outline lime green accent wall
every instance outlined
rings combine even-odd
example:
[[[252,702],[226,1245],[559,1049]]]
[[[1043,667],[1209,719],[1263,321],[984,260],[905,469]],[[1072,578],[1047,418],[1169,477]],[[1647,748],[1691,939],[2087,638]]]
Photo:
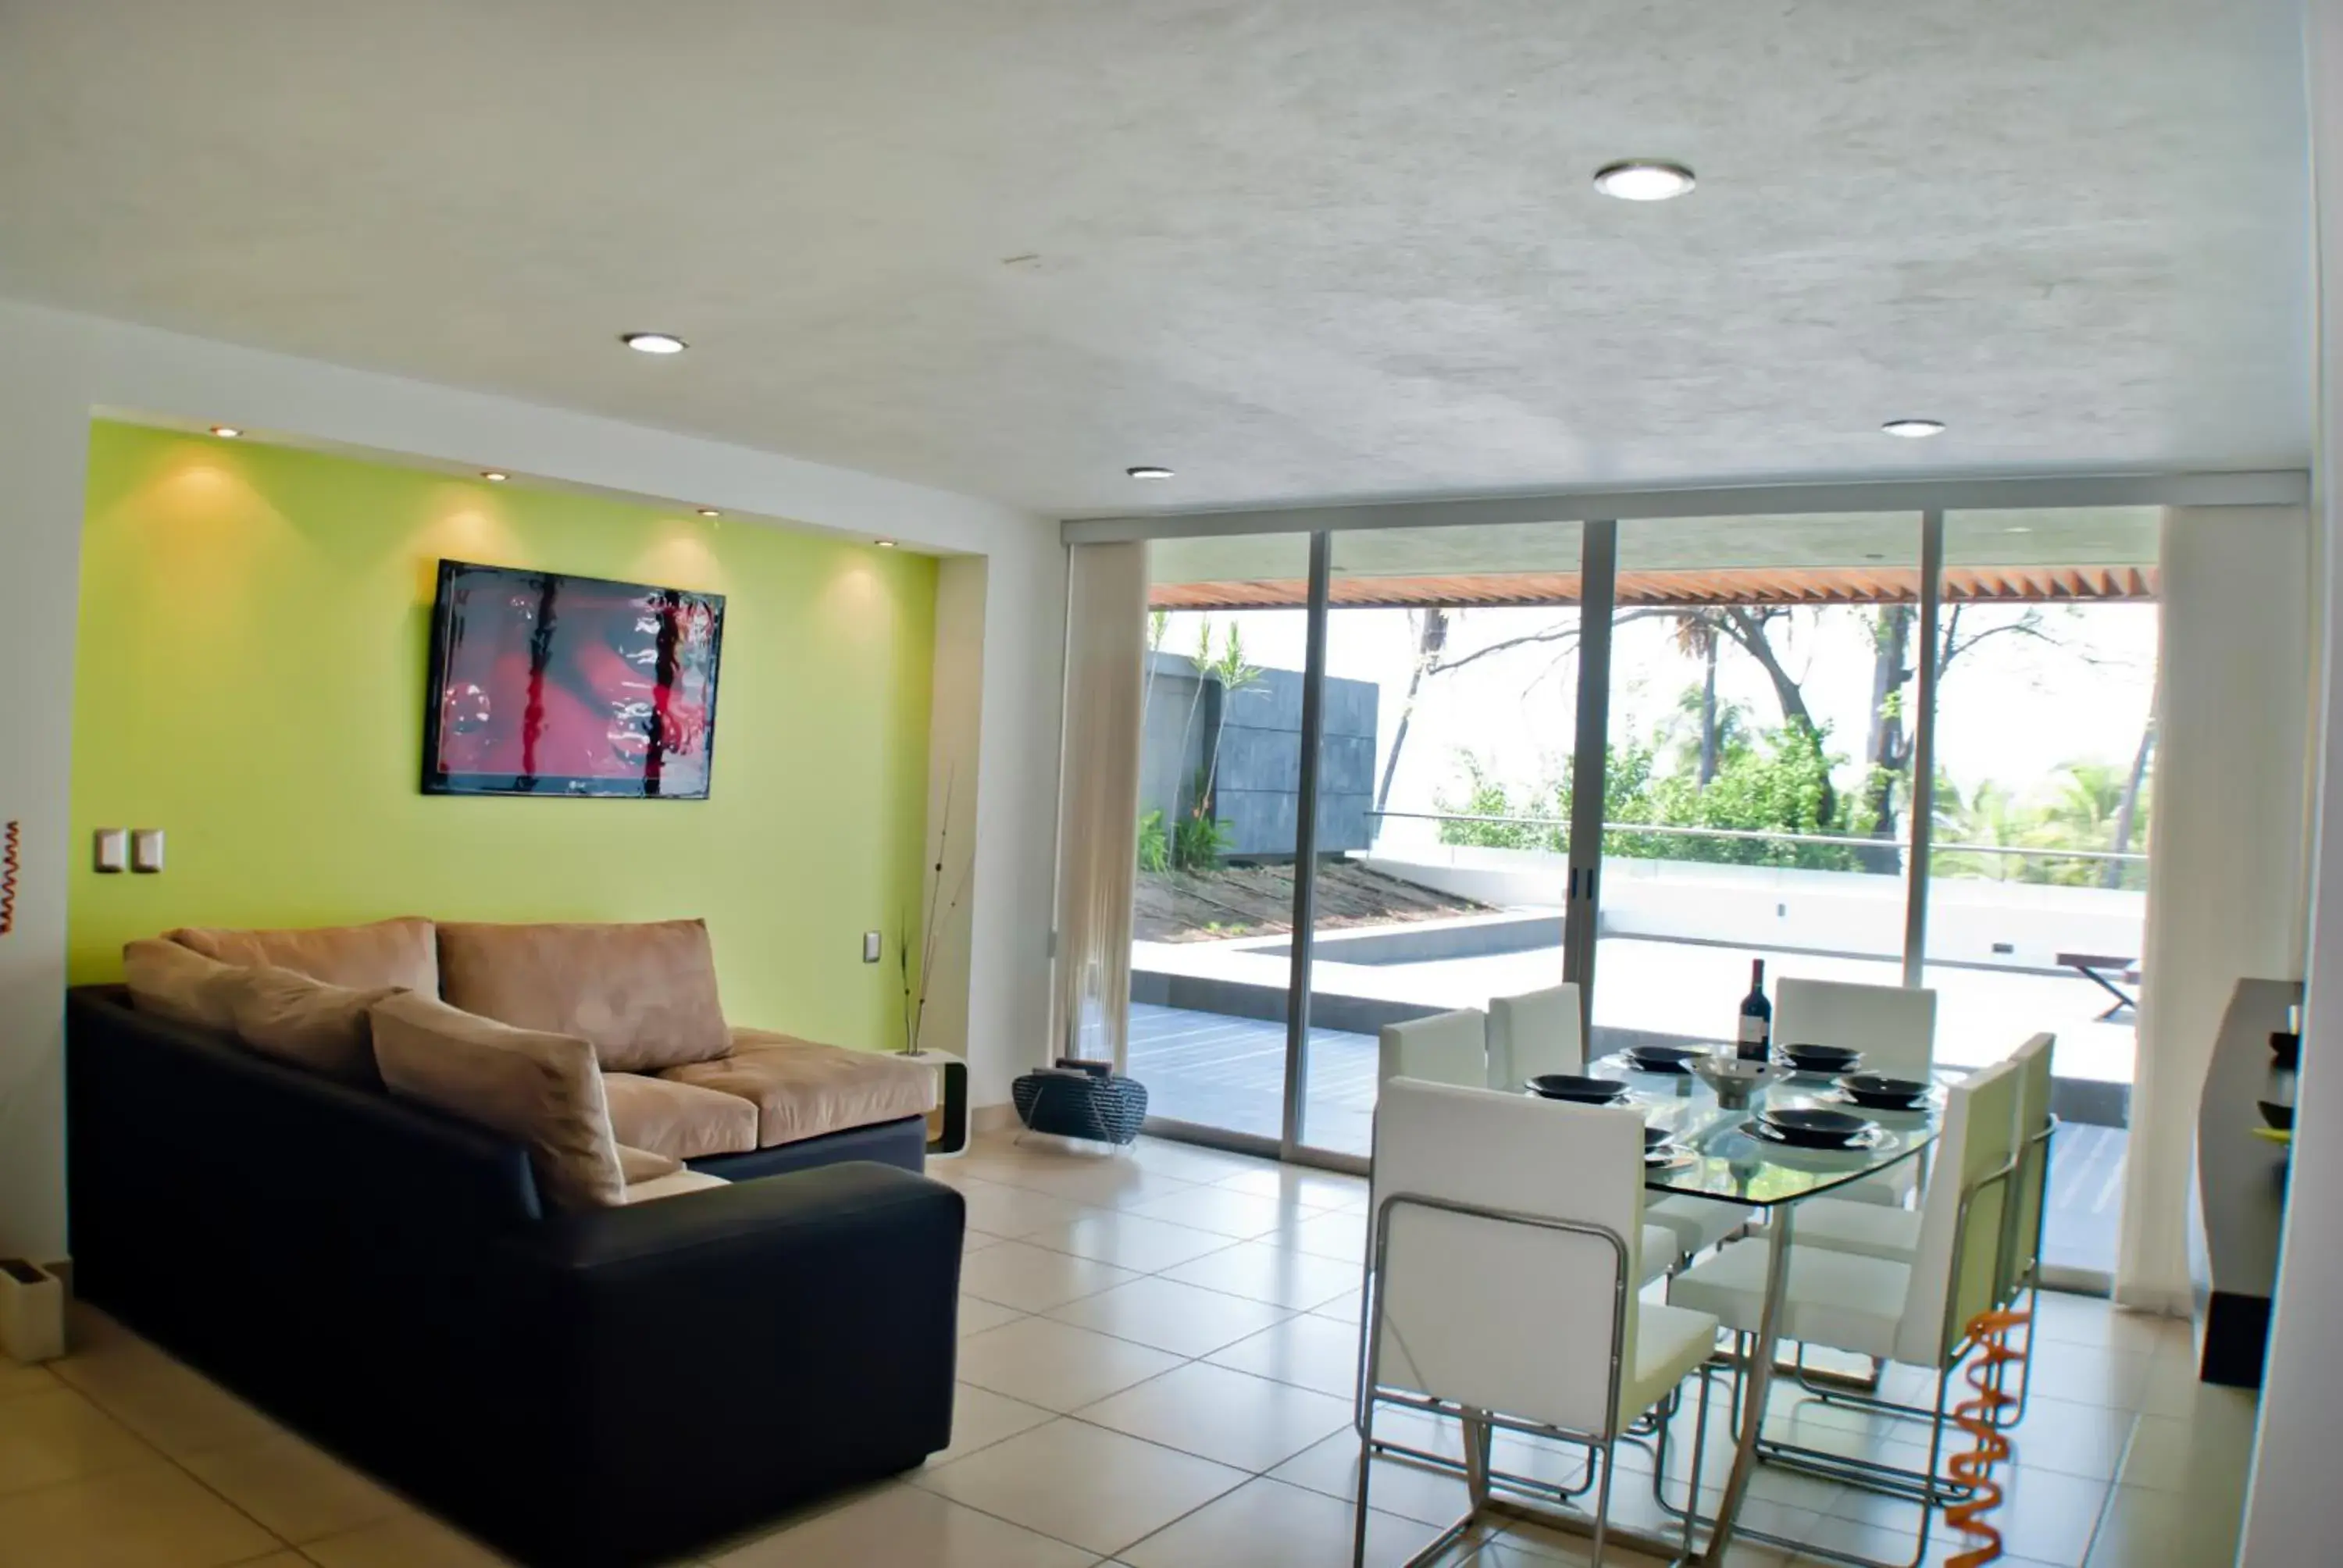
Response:
[[[418,913],[443,919],[627,920],[701,916],[710,923],[728,1014],[736,1021],[866,1049],[900,1045],[898,927],[916,919],[923,844],[936,570],[930,558],[830,538],[658,508],[101,422],[93,426],[75,667],[72,809],[77,850],[69,900],[69,971],[75,983],[118,978],[123,943],[180,925],[297,926]],[[728,595],[711,798],[703,802],[425,797],[418,789],[427,629],[437,563],[443,557],[640,581]],[[161,876],[101,875],[89,869],[90,831],[100,826],[166,829],[168,866]],[[885,932],[885,961],[860,963],[860,932]]]

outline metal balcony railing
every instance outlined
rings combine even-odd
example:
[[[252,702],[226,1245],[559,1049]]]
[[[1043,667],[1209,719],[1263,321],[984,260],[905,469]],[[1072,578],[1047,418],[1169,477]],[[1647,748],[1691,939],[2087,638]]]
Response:
[[[1871,849],[1891,847],[1908,851],[1909,840],[1900,837],[1887,839],[1853,835],[1804,834],[1765,830],[1620,822],[1605,824],[1604,832],[1803,845]],[[2141,852],[2055,849],[1931,840],[1931,852],[1985,854],[2011,857],[2144,865],[2148,857]],[[1408,819],[1437,822],[1567,829],[1567,819],[1544,817],[1371,810],[1366,815],[1383,819]]]

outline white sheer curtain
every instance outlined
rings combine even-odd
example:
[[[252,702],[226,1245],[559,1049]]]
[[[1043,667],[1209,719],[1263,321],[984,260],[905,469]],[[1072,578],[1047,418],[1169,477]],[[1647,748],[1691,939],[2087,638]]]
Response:
[[[1147,555],[1143,542],[1073,546],[1071,558],[1051,1038],[1053,1051],[1073,1053],[1092,1027],[1103,1037],[1116,1072],[1125,1071],[1146,635]]]
[[[2157,1312],[2187,1312],[2191,1301],[2187,1247],[2197,1105],[2217,1031],[2237,980],[2301,977],[2310,666],[2317,644],[2311,630],[2309,533],[2306,515],[2294,508],[2172,508],[2163,521],[2160,573],[2160,698],[2151,808],[2148,913],[2116,1297],[2125,1304]]]

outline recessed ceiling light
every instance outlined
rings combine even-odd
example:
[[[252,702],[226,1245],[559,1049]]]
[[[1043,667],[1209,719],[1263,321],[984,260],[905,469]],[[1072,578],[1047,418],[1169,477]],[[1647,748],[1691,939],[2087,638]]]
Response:
[[[238,438],[243,433],[239,427],[230,426],[222,425],[211,427],[211,433],[219,438],[227,439]]]
[[[1167,480],[1174,477],[1174,471],[1167,467],[1151,465],[1131,466],[1126,469],[1127,476],[1134,479],[1153,481]]]
[[[2030,534],[2033,530],[2029,525],[2009,525],[2005,531],[2008,534],[2018,535]]]
[[[491,483],[503,483],[508,479],[508,475],[505,472],[494,470],[483,470],[480,477],[485,480]]]
[[[697,508],[698,515],[703,518],[717,518],[721,516],[719,509],[707,507]]]
[[[896,540],[882,538],[875,540],[876,548],[890,549],[896,548]]]
[[[1678,164],[1651,160],[1626,160],[1609,165],[1598,170],[1594,177],[1594,186],[1603,194],[1623,200],[1640,202],[1657,202],[1680,196],[1693,190],[1696,181],[1691,170]]]
[[[679,337],[662,332],[637,332],[624,335],[620,340],[629,347],[642,353],[655,355],[671,355],[682,353],[689,345]]]
[[[1885,422],[1881,427],[1884,432],[1895,437],[1916,439],[1933,437],[1943,433],[1947,427],[1941,421],[1925,418],[1900,418]]]

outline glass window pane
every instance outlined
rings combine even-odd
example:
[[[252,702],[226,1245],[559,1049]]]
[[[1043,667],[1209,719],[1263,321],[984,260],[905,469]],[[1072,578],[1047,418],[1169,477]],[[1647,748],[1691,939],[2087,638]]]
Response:
[[[1939,1061],[1967,1067],[2003,1058],[2037,1030],[2056,1034],[2055,1109],[2065,1122],[2053,1153],[2045,1262],[2104,1274],[2114,1263],[2136,1041],[2133,1007],[2147,909],[2147,851],[2154,797],[2158,513],[2147,508],[1951,514],[1947,518],[1926,980],[1939,993]]]

